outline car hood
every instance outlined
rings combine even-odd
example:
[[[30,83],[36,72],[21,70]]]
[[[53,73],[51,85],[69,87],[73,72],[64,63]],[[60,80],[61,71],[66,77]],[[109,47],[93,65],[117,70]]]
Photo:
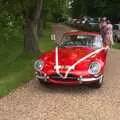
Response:
[[[65,65],[71,65],[75,63],[76,61],[85,56],[93,51],[93,49],[89,49],[84,47],[78,47],[80,48],[76,47],[68,47],[66,48],[60,48],[58,51],[58,53],[59,63]]]
[[[94,51],[96,49],[85,47],[66,47],[62,48],[58,48],[58,59],[59,65],[73,65],[76,61],[85,56]],[[54,48],[54,50],[44,54],[44,55],[39,58],[40,59],[42,59],[48,66],[48,64],[52,64],[55,65],[56,63],[56,51]]]

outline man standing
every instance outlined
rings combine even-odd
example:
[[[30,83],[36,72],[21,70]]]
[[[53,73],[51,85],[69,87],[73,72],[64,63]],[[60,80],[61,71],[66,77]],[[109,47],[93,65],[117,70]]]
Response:
[[[104,44],[105,40],[105,33],[107,24],[106,17],[103,17],[100,21],[99,25],[100,31],[101,37],[102,35],[103,42]]]

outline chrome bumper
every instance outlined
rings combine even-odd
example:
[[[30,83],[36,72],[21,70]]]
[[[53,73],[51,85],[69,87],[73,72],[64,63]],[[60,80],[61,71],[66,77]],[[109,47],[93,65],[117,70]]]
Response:
[[[42,75],[38,74],[40,72],[38,71],[35,72],[35,77],[40,80],[44,82],[47,82],[49,78],[49,76],[47,76],[47,75],[43,73]]]
[[[95,78],[80,78],[79,81],[86,82],[88,82],[100,80],[103,78],[103,75],[100,76]]]
[[[98,77],[87,78],[79,77],[75,80],[78,81],[81,83],[84,82],[91,82],[99,80],[102,80],[103,79],[103,75],[102,75]],[[47,82],[49,82],[47,81],[51,78],[45,74],[43,75],[38,75],[37,72],[35,74],[36,78],[42,81]],[[63,83],[64,81],[66,79],[63,79]]]

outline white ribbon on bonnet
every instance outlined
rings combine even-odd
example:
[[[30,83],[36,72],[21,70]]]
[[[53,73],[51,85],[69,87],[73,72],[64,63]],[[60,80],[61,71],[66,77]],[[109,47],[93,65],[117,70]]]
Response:
[[[59,60],[58,51],[58,47],[56,47],[55,51],[55,55],[56,67],[55,65],[56,72],[58,75],[64,79],[66,79],[70,71],[75,68],[76,65],[83,61],[96,54],[97,54],[103,50],[105,50],[109,49],[109,46],[105,46],[107,47],[103,47],[94,51],[87,55],[81,58],[68,68],[64,77],[62,74],[60,74],[59,68],[60,70],[59,64]]]

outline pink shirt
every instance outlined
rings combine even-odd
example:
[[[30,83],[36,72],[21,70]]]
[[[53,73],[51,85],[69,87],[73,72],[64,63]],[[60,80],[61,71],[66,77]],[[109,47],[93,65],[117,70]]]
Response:
[[[113,31],[112,30],[113,28],[112,24],[107,24],[105,28],[105,38],[106,40],[110,40],[113,45]]]
[[[113,28],[112,24],[107,24],[106,29],[106,34],[111,34],[112,35],[113,34],[112,30]]]
[[[101,30],[107,25],[106,21],[101,21],[99,25],[99,27]]]

